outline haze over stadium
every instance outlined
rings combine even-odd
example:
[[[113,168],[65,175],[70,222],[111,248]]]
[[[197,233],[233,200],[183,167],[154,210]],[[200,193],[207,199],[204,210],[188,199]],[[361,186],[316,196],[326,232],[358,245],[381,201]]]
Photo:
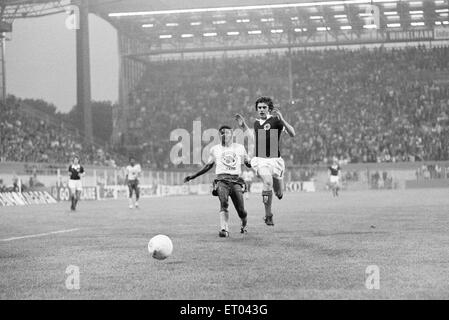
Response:
[[[1,53],[0,188],[0,273],[0,299],[252,299],[447,299],[449,290],[447,241],[449,170],[449,4],[447,0],[398,1],[392,0],[302,1],[270,0],[154,1],[132,0],[24,1],[0,0],[2,47]],[[148,240],[160,234],[168,236],[173,250],[159,262],[148,253]],[[181,309],[172,309],[173,314],[183,314]]]

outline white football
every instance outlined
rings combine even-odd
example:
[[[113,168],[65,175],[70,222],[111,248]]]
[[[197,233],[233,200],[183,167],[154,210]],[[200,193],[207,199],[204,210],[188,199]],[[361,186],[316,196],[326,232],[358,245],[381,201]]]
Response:
[[[173,249],[173,245],[171,240],[168,236],[160,234],[159,234],[150,239],[150,240],[148,244],[148,250],[152,257],[159,260],[163,260],[170,256],[172,253]]]

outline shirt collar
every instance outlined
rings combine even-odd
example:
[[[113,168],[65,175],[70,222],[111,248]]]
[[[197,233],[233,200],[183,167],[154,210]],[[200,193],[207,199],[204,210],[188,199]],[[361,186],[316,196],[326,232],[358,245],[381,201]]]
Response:
[[[259,119],[257,119],[261,125],[273,116],[271,115],[267,115],[267,118],[265,120]]]

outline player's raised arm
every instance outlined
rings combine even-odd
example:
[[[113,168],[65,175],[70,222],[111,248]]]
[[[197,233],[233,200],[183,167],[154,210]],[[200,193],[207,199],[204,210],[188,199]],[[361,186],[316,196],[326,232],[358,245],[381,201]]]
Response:
[[[237,113],[235,116],[236,121],[237,121],[239,126],[245,131],[249,129],[249,126],[247,125],[245,120],[243,116],[242,115]]]
[[[271,113],[273,116],[277,116],[284,126],[286,130],[290,137],[294,137],[296,135],[293,126],[290,125],[284,118],[282,114],[279,110],[280,109],[275,108]]]
[[[235,118],[238,124],[244,131],[244,136],[249,138],[248,139],[248,150],[249,158],[251,158],[254,154],[255,146],[255,142],[254,131],[250,129],[246,122],[244,118],[241,114],[237,114],[236,113]]]

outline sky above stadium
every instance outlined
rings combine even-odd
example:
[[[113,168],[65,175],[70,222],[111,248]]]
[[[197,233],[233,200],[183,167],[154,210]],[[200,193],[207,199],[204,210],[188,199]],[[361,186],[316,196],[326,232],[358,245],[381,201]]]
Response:
[[[6,42],[6,78],[7,92],[21,98],[31,98],[42,99],[55,105],[58,111],[67,112],[76,104],[76,74],[75,31],[66,29],[65,22],[67,16],[65,13],[40,18],[20,19],[14,21],[11,40]],[[115,29],[107,22],[92,13],[89,18],[90,26],[91,74],[92,100],[105,100],[114,102],[118,101],[118,49]]]

